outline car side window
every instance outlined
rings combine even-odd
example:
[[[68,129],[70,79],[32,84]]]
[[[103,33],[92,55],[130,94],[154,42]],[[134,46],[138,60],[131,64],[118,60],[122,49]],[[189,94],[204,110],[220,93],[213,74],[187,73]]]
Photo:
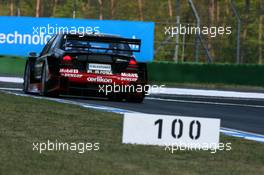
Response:
[[[56,37],[56,35],[52,37],[47,43],[43,49],[40,56],[42,56],[48,53],[54,40]]]
[[[55,51],[54,50],[57,46],[59,42],[60,38],[58,34],[54,39],[48,52],[49,54],[51,51]]]

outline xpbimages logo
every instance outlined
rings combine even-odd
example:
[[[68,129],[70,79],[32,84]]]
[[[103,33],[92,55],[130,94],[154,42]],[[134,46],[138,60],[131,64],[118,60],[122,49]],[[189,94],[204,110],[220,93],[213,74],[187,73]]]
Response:
[[[86,152],[93,151],[99,151],[100,147],[100,143],[81,142],[75,143],[77,142],[60,142],[56,140],[54,141],[47,140],[46,142],[34,142],[32,143],[33,149],[33,151],[36,151],[40,153],[40,154],[46,151],[60,152],[67,151],[73,151],[82,154]]]
[[[8,33],[0,33],[0,44],[9,44],[38,45],[42,45],[46,44],[51,37],[55,34],[59,33],[70,34],[77,34],[77,33],[81,35],[90,34],[99,34],[100,32],[100,27],[96,26],[97,27],[85,26],[77,26],[79,27],[73,26],[69,26],[71,27],[65,26],[59,26],[58,24],[52,25],[48,24],[44,26],[33,26],[32,29],[32,33],[23,33],[16,30],[16,31]]]
[[[100,32],[100,27],[98,26],[94,27],[88,26],[77,26],[79,27],[73,26],[69,26],[71,27],[65,26],[59,26],[58,24],[52,25],[48,24],[44,26],[33,26],[33,35],[38,35],[42,34],[47,35],[51,35],[59,33],[74,34],[78,34],[76,33],[83,34],[99,34]]]

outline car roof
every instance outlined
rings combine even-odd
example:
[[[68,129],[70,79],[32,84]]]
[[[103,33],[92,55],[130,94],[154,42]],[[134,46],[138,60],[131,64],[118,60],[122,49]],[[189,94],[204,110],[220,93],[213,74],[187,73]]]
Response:
[[[102,33],[94,33],[90,34],[89,32],[89,34],[85,33],[75,33],[77,34],[73,33],[59,33],[59,35],[68,36],[75,37],[79,37],[77,36],[82,37],[97,37],[112,38],[124,38],[119,35],[117,35]]]

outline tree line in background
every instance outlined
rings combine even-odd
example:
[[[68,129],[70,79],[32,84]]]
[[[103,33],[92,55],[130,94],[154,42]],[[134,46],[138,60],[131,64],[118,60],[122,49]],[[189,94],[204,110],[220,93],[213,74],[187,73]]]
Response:
[[[24,16],[47,17],[62,17],[73,18],[96,19],[133,20],[148,21],[152,21],[156,22],[155,35],[155,59],[159,61],[172,61],[175,54],[175,38],[167,38],[164,34],[164,27],[169,26],[176,25],[176,15],[180,16],[180,23],[194,25],[196,21],[193,13],[187,0],[175,0],[0,0],[0,16]],[[201,21],[202,26],[232,26],[232,34],[213,38],[203,35],[203,39],[210,54],[213,62],[232,63],[236,63],[237,33],[237,21],[231,7],[231,0],[193,0]],[[263,23],[264,9],[264,4],[263,0],[234,0],[241,20],[240,43],[240,63],[264,64],[263,51],[264,42],[263,37],[264,27]],[[180,48],[178,53],[181,57],[180,61],[194,61],[195,36],[180,36],[179,41]],[[205,50],[200,46],[199,59],[201,62],[206,60]]]

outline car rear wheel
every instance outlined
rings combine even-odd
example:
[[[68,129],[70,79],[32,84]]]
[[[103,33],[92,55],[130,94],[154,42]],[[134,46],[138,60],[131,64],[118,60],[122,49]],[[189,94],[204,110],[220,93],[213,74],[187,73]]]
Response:
[[[49,95],[47,93],[47,84],[46,79],[47,75],[46,66],[44,62],[42,70],[41,82],[41,86],[40,95],[45,96]]]
[[[47,69],[45,63],[43,65],[42,71],[41,82],[41,86],[40,95],[45,96],[54,97],[58,97],[59,95],[59,91],[55,90],[57,91],[53,91],[49,92],[48,90],[47,83],[48,85],[47,76],[48,76]]]
[[[28,61],[26,64],[25,73],[24,71],[24,76],[23,89],[24,93],[29,93],[30,78],[31,76],[30,65]]]

